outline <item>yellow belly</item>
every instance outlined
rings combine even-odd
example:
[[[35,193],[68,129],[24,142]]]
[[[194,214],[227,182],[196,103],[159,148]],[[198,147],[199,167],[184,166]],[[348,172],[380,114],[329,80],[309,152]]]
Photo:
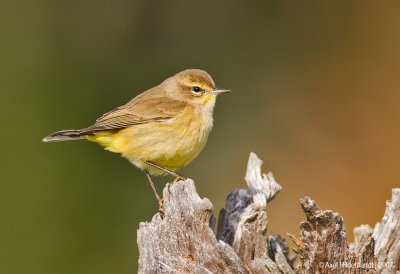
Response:
[[[148,170],[152,174],[163,174],[163,172],[144,163],[148,161],[172,171],[175,171],[187,165],[201,152],[205,145],[212,126],[212,114],[187,112],[186,111],[171,120],[155,123],[149,123],[130,126],[118,131],[104,131],[92,136],[86,136],[85,138],[91,141],[97,142],[104,146],[107,150],[121,154],[139,168]]]

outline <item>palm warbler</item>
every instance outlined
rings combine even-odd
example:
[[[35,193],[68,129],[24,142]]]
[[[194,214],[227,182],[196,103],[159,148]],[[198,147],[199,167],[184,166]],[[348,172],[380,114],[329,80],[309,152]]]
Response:
[[[94,125],[78,130],[64,130],[56,132],[44,138],[43,142],[52,142],[81,139],[85,139],[101,144],[107,150],[121,154],[133,164],[144,171],[161,207],[162,201],[155,188],[150,175],[170,174],[175,176],[175,181],[185,177],[174,172],[190,163],[201,151],[205,145],[213,123],[213,110],[217,95],[228,92],[230,90],[216,89],[214,81],[208,73],[202,70],[194,69],[188,69],[168,78],[159,85],[140,94],[126,104],[106,113],[98,119]]]

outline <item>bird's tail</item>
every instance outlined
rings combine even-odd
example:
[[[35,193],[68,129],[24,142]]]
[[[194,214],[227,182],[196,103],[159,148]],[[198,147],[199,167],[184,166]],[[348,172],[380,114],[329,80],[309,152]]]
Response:
[[[82,135],[85,135],[82,130],[62,130],[49,135],[47,137],[43,138],[43,142],[55,142],[73,140],[82,139]]]

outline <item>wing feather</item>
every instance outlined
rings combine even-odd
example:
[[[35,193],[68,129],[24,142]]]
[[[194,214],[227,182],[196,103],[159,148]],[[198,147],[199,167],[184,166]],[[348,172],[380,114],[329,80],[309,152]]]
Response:
[[[106,113],[96,120],[96,123],[92,126],[84,130],[83,134],[90,134],[99,131],[117,129],[121,129],[128,126],[148,123],[153,122],[161,122],[173,118],[183,110],[186,106],[185,102],[176,100],[165,96],[161,97],[140,96],[140,95],[127,104]]]

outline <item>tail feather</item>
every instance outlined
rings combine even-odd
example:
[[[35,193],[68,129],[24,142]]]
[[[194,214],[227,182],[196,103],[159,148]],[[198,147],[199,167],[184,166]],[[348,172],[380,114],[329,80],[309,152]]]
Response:
[[[57,142],[62,141],[73,140],[82,139],[82,137],[80,136],[85,135],[82,130],[62,130],[49,135],[41,140],[44,142]]]

